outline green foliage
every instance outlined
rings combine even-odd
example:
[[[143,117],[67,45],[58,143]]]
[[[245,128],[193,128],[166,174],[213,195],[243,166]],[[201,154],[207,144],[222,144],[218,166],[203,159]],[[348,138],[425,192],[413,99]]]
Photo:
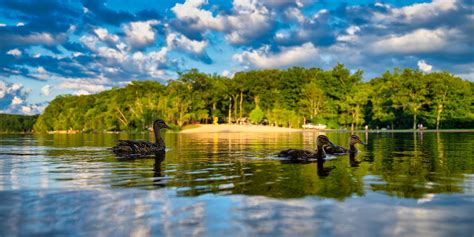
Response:
[[[249,117],[250,121],[257,124],[261,122],[264,117],[264,113],[257,104],[255,108],[255,109],[250,112]]]
[[[28,133],[32,132],[33,126],[39,117],[37,115],[31,116],[20,115],[0,114],[0,133],[24,132]]]
[[[194,69],[179,75],[178,79],[169,81],[166,86],[154,81],[135,81],[123,88],[117,88],[94,95],[74,96],[70,95],[58,96],[49,105],[38,119],[34,127],[34,131],[69,130],[96,131],[111,130],[143,130],[149,127],[156,118],[163,118],[169,123],[181,127],[188,124],[211,123],[214,116],[219,117],[221,122],[234,123],[240,119],[247,118],[256,123],[266,120],[270,125],[300,128],[304,122],[327,124],[328,128],[362,128],[366,123],[371,127],[411,128],[420,122],[430,128],[474,128],[474,83],[460,79],[446,72],[425,73],[409,69],[388,71],[379,77],[367,82],[362,82],[362,71],[352,72],[341,64],[329,70],[314,68],[300,68],[256,70],[236,73],[233,79],[220,76],[201,73]]]

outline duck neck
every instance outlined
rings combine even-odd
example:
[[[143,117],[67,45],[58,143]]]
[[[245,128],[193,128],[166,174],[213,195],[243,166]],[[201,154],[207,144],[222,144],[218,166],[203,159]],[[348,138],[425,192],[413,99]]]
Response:
[[[349,153],[356,153],[357,152],[357,148],[354,146],[356,145],[351,143],[350,146]]]
[[[316,155],[318,159],[324,158],[326,157],[326,153],[322,146],[323,145],[317,145],[317,150]]]
[[[160,147],[165,148],[165,144],[162,135],[161,137],[160,129],[158,128],[154,128],[155,142],[155,144],[159,146]]]

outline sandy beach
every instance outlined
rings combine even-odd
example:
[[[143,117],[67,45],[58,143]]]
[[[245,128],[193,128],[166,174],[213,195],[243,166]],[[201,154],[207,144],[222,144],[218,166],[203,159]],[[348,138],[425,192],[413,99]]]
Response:
[[[199,127],[195,128],[188,129],[180,131],[180,133],[223,133],[227,132],[231,133],[236,132],[243,132],[241,133],[249,132],[253,133],[262,132],[301,132],[303,129],[284,128],[280,127],[276,127],[257,125],[233,125],[223,124],[215,125],[205,124],[203,125],[199,125]]]

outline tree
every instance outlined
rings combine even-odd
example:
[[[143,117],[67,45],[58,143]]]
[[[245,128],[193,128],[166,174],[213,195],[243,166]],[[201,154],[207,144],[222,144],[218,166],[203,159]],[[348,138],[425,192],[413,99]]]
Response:
[[[312,119],[318,115],[323,109],[325,100],[325,98],[323,90],[316,85],[316,83],[312,82],[307,84],[303,87],[302,94],[302,96],[300,100],[300,105],[303,109],[303,113],[306,117],[308,114],[310,119]]]

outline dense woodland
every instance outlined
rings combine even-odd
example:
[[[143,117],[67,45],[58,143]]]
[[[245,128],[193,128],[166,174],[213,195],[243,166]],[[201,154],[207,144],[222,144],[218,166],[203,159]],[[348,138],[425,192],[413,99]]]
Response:
[[[37,120],[38,116],[38,115],[33,116],[19,115],[4,114],[0,114],[0,133],[21,132],[28,133],[32,132],[33,125],[34,125]]]
[[[38,119],[34,127],[34,131],[69,130],[96,131],[142,130],[148,128],[154,119],[163,118],[169,123],[180,127],[187,124],[200,123],[212,123],[214,117],[218,117],[220,123],[231,123],[244,122],[289,127],[299,127],[306,122],[325,124],[330,128],[358,129],[368,124],[370,128],[392,128],[399,129],[414,128],[419,122],[429,128],[474,128],[474,83],[460,79],[447,72],[424,73],[418,70],[406,69],[395,69],[367,82],[362,81],[363,71],[352,72],[340,64],[329,70],[295,67],[284,70],[270,69],[235,73],[233,78],[206,74],[193,70],[180,74],[178,79],[169,81],[166,86],[154,81],[136,81],[123,88],[116,88],[93,95],[64,95],[56,97],[49,105]]]

